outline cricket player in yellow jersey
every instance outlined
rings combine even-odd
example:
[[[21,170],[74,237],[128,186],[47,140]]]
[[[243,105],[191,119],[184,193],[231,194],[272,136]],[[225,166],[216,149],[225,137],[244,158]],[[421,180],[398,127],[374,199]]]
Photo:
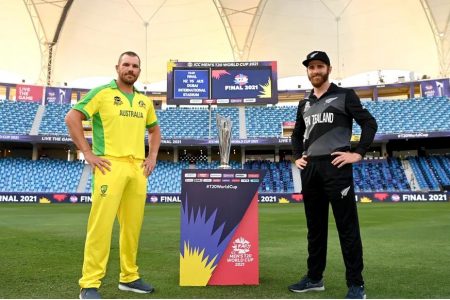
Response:
[[[98,289],[105,274],[109,256],[113,223],[117,215],[120,226],[120,267],[119,290],[141,293],[151,293],[154,289],[151,284],[145,283],[140,277],[136,263],[138,245],[145,207],[147,186],[147,178],[155,168],[161,137],[160,130],[152,102],[144,95],[139,93],[133,86],[140,73],[140,59],[136,53],[129,51],[120,55],[116,69],[118,77],[106,85],[93,89],[67,113],[65,120],[71,137],[93,169],[92,204],[87,229],[82,276],[79,282],[81,288],[80,299],[101,299]],[[82,120],[92,119],[93,135],[92,150],[84,136]],[[149,135],[149,153],[145,157],[145,133],[147,127]]]

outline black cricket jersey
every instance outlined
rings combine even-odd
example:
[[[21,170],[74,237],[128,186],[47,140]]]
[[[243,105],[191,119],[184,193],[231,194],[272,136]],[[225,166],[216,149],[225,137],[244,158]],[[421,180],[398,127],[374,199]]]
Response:
[[[364,155],[370,146],[375,136],[377,129],[377,124],[375,119],[367,109],[363,108],[359,98],[353,90],[339,87],[332,82],[330,87],[319,99],[311,92],[309,96],[299,102],[296,120],[296,124],[292,136],[292,142],[294,159],[299,159],[302,155],[313,156],[317,156],[328,155],[336,151],[349,151],[351,148],[352,124],[353,118],[361,128],[361,135],[360,140],[355,149],[354,152]]]

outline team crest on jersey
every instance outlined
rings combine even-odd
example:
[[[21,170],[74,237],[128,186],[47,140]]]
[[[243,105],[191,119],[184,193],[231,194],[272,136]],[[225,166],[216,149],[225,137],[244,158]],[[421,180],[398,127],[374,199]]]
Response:
[[[310,105],[309,101],[307,101],[304,107],[304,112],[308,111],[310,109]]]
[[[108,185],[102,185],[100,188],[101,196],[104,197],[106,196],[106,193],[108,189]]]
[[[139,106],[139,107],[144,108],[146,108],[146,105],[144,101],[142,100],[141,100],[138,102]]]
[[[114,105],[118,106],[123,104],[123,102],[119,96],[115,96],[114,99]]]

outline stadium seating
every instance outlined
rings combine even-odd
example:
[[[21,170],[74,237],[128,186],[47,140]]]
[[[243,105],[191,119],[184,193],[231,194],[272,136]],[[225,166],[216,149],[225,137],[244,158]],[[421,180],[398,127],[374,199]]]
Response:
[[[436,97],[432,98],[417,98],[405,100],[393,100],[363,101],[363,106],[369,110],[377,120],[379,126],[378,131],[379,134],[392,134],[418,132],[450,131],[450,100],[445,97]],[[283,121],[295,121],[296,118],[297,106],[272,106],[270,107],[246,107],[246,128],[248,137],[280,137],[282,132],[281,130]],[[353,134],[361,134],[360,127],[354,122],[353,129]]]
[[[153,193],[181,193],[181,173],[182,169],[188,169],[189,165],[187,162],[181,162],[177,163],[168,161],[158,161],[157,165],[154,171],[148,179],[148,184],[147,191]]]
[[[379,127],[378,134],[393,134],[417,132],[450,131],[450,100],[445,97],[435,97],[433,98],[419,98],[404,100],[393,100],[363,101],[363,105],[374,115],[378,122]],[[164,138],[181,138],[204,139],[210,137],[209,126],[209,110],[205,107],[170,107],[165,110],[157,110],[157,114]],[[280,137],[282,132],[282,123],[286,121],[296,121],[297,106],[252,106],[245,108],[246,121],[245,126],[248,138],[263,137]],[[0,125],[0,133],[12,133],[25,134],[29,132],[37,109],[37,104],[11,101],[2,101],[0,105],[0,117],[5,120]],[[63,105],[51,104],[46,106],[40,129],[40,134],[68,135],[64,120],[64,116],[70,108],[69,104]],[[232,138],[239,138],[239,112],[237,107],[220,107],[211,109],[211,138],[217,139],[216,113],[231,118],[233,123],[232,128]],[[360,134],[360,127],[353,123],[353,134]]]
[[[255,137],[281,137],[282,131],[282,123],[286,121],[296,121],[297,106],[272,106],[270,107],[246,107],[245,110],[247,136],[248,138]]]
[[[6,101],[0,101],[0,134],[29,134],[39,105],[36,103],[4,100]]]
[[[447,97],[435,97],[433,98],[419,98],[404,100],[392,100],[364,101],[363,104],[374,116],[377,120],[379,128],[377,133],[386,134],[392,134],[418,132],[450,131],[450,101]],[[360,134],[360,127],[354,123],[353,130],[353,134]]]
[[[450,155],[444,155],[446,156],[438,155],[436,156],[432,156],[428,157],[428,161],[431,163],[431,167],[437,176],[438,182],[442,185],[450,186]]]
[[[92,191],[92,174],[90,174],[87,181],[84,191],[84,192],[88,193]]]
[[[365,160],[359,163],[353,164],[353,171],[355,188],[355,192],[370,192],[387,191],[391,192],[398,191],[410,191],[411,189],[400,161],[396,158],[387,158],[389,159],[371,160]]]
[[[216,169],[220,166],[220,162],[218,161],[211,161],[210,163],[203,161],[197,161],[195,164],[195,168],[198,169]],[[242,167],[241,163],[235,161],[231,161],[230,159],[229,164],[232,170],[233,169],[241,169]]]
[[[292,174],[290,161],[273,162],[265,160],[254,160],[245,162],[244,169],[255,170],[266,170],[266,174],[259,188],[259,192],[277,192],[288,193],[294,191]]]
[[[209,138],[209,109],[201,107],[199,108],[169,108],[165,110],[158,110],[157,114],[163,137],[164,138],[191,138],[195,139],[202,138]],[[224,108],[212,109],[211,114],[211,138],[217,138],[216,114],[218,113],[223,116],[232,118],[232,137],[237,138],[239,137],[239,123],[238,108]]]
[[[47,104],[45,107],[45,111],[40,125],[39,134],[46,135],[68,135],[67,127],[64,121],[65,116],[72,106],[69,104]]]
[[[82,172],[84,166],[82,162],[78,161],[74,162],[69,162],[62,160],[50,159],[46,159],[34,161],[21,158],[4,158],[0,160],[0,191],[15,192],[75,192],[79,183]]]
[[[448,155],[446,156],[416,157],[409,157],[407,158],[411,165],[415,176],[417,179],[419,185],[422,190],[440,190],[442,187],[442,185],[450,185],[450,159]]]
[[[22,158],[2,158],[0,162],[0,191],[13,192],[76,192],[85,163],[80,161],[70,162],[54,159],[44,159],[33,161]],[[362,161],[353,165],[353,172],[356,192],[399,192],[411,190],[402,165],[398,158],[390,158],[386,159],[371,159]],[[426,157],[407,157],[420,188],[425,191],[441,189],[443,185],[450,186],[450,155],[441,155]],[[291,165],[289,161],[274,162],[262,160],[246,161],[243,168],[253,170],[263,169],[267,172],[259,189],[260,192],[274,192],[289,193],[294,191]],[[148,193],[181,193],[181,169],[189,169],[190,165],[187,161],[182,162],[158,161],[157,166],[149,178]],[[197,169],[216,169],[219,165],[218,161],[207,162],[198,160],[193,166]],[[230,161],[231,169],[240,169],[242,166],[240,162]],[[84,190],[90,193],[92,180],[90,175]]]

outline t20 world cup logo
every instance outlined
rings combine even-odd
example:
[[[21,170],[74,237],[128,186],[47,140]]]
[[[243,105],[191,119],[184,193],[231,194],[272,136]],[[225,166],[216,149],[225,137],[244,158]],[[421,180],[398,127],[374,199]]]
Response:
[[[247,84],[248,82],[248,76],[247,76],[243,74],[240,74],[236,75],[234,79],[234,83],[240,85],[238,86],[243,86]]]

